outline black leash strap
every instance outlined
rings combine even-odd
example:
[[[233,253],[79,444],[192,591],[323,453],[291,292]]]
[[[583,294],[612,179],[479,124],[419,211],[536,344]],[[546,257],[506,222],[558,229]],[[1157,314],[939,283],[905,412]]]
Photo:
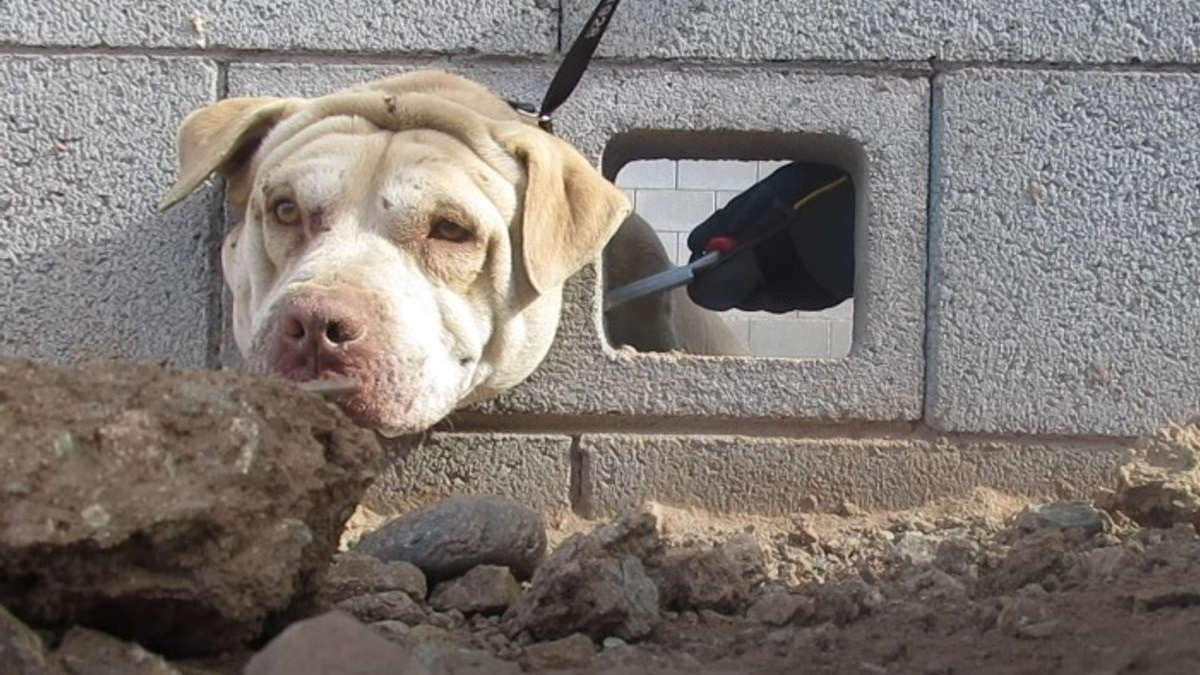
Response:
[[[617,6],[620,0],[599,0],[587,22],[568,51],[555,74],[539,107],[535,109],[528,103],[509,102],[514,108],[523,113],[536,116],[539,127],[553,134],[551,116],[568,98],[573,92],[584,74],[601,39],[606,31]]]

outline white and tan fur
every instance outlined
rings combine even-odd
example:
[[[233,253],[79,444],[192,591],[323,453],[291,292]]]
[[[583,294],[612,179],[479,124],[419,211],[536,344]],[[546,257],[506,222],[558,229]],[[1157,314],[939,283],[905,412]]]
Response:
[[[557,329],[564,282],[595,257],[611,239],[604,272],[609,286],[637,279],[670,265],[657,238],[641,218],[631,217],[629,201],[571,145],[535,127],[483,86],[449,73],[422,70],[317,98],[239,98],[223,100],[189,114],[179,130],[180,176],[161,207],[179,202],[215,172],[225,176],[228,200],[242,219],[227,235],[222,250],[223,273],[233,296],[233,334],[250,367],[302,380],[338,375],[355,379],[359,391],[337,401],[356,421],[391,435],[429,428],[456,407],[493,397],[523,381],[545,357]],[[700,310],[679,291],[614,310],[607,319],[614,341],[647,350],[742,354],[741,346],[716,315]]]

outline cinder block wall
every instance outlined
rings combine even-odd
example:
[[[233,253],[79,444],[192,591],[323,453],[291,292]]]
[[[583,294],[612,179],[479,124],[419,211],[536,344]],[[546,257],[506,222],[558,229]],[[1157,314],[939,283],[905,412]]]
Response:
[[[627,161],[650,159],[776,161],[799,158],[845,164],[861,187],[853,345],[845,359],[694,359],[612,352],[600,337],[596,272],[590,268],[573,280],[559,341],[532,381],[496,401],[464,412],[418,447],[399,448],[373,499],[378,508],[397,508],[461,490],[512,493],[543,508],[599,515],[644,497],[727,511],[785,513],[853,501],[868,507],[902,507],[984,486],[1041,495],[1086,495],[1127,455],[1133,436],[1197,413],[1200,400],[1200,6],[1192,0],[1050,3],[755,0],[727,3],[625,0],[586,80],[559,117],[558,127],[613,178]],[[153,208],[173,176],[173,132],[187,110],[227,95],[311,94],[401,70],[432,66],[459,70],[519,99],[538,100],[560,55],[591,11],[591,0],[421,0],[272,3],[9,0],[0,20],[0,350],[64,360],[86,353],[214,366],[230,361],[216,252],[225,223],[216,191],[203,191],[163,218]]]

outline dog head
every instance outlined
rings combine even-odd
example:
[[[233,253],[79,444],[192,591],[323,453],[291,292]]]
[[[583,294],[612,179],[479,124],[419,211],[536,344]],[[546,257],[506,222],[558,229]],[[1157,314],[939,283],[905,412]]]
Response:
[[[557,329],[564,282],[598,254],[630,211],[629,201],[572,146],[530,124],[485,87],[446,72],[414,72],[318,98],[239,98],[223,100],[188,114],[178,133],[180,175],[161,208],[177,203],[216,172],[225,177],[228,201],[241,218],[222,243],[222,269],[233,298],[233,330],[238,347],[252,368],[303,381],[341,375],[357,381],[358,391],[337,401],[356,422],[391,435],[427,429],[458,406],[492,397],[524,380],[545,357]]]

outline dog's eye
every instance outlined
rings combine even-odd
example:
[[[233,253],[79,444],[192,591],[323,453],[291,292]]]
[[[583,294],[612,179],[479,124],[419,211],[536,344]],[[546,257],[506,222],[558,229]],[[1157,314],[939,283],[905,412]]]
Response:
[[[455,243],[460,243],[468,241],[472,238],[472,234],[470,230],[448,219],[439,219],[433,223],[429,233],[430,238],[443,240]]]
[[[281,224],[290,226],[299,223],[301,216],[299,207],[293,200],[287,199],[280,199],[273,204],[272,209],[272,213],[276,221]]]

